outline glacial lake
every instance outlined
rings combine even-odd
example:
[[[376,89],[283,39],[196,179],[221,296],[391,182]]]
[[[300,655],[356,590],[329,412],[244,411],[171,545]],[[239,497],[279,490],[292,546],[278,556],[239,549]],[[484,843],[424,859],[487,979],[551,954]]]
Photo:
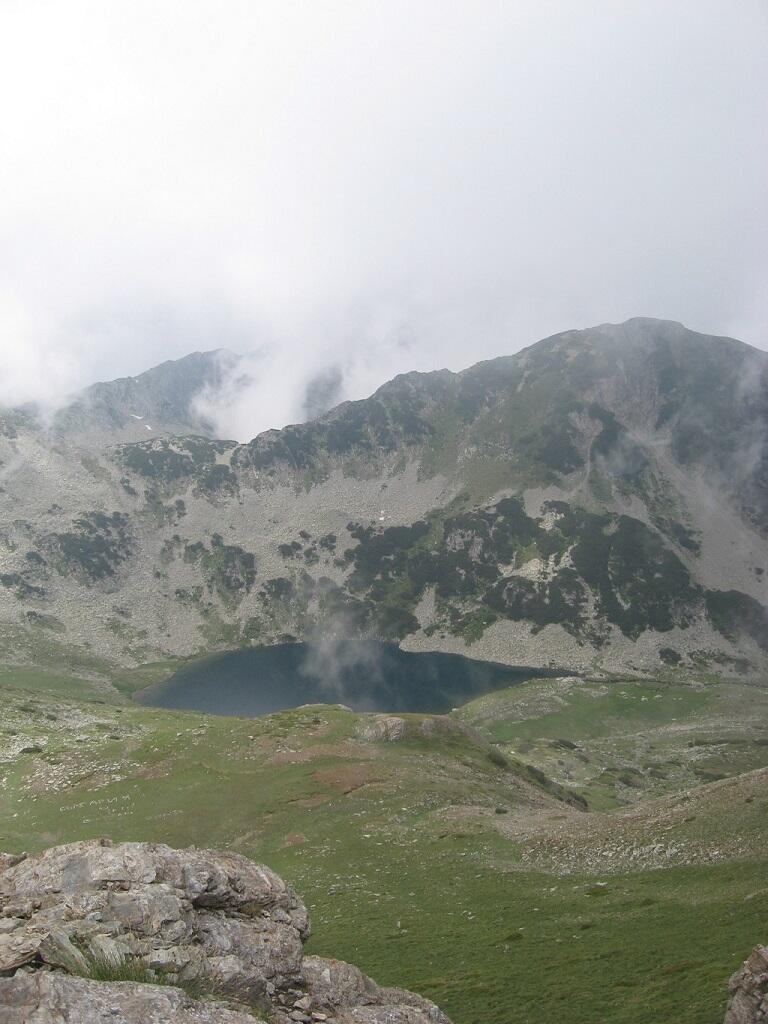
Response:
[[[211,714],[252,717],[306,704],[342,703],[357,711],[443,713],[485,693],[514,685],[528,678],[558,675],[555,671],[506,666],[443,653],[415,653],[402,651],[395,645],[371,641],[341,640],[331,637],[314,644],[286,644],[227,652],[185,665],[167,679],[135,694],[139,703],[162,708],[192,710]]]

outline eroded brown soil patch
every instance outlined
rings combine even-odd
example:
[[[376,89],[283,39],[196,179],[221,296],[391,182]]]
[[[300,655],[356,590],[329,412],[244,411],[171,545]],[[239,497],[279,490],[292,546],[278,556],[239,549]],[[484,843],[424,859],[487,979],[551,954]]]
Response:
[[[352,765],[341,765],[316,771],[313,775],[315,781],[338,790],[345,794],[350,793],[369,783],[381,780],[372,774],[370,766],[366,765],[356,764]]]

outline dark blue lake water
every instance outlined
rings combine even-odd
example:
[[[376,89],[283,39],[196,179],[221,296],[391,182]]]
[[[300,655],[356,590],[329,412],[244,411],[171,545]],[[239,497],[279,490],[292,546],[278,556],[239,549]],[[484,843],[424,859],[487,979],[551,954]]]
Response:
[[[208,713],[251,717],[311,703],[343,703],[358,711],[443,713],[485,693],[513,685],[527,678],[556,675],[552,672],[482,662],[452,654],[403,652],[397,646],[375,642],[331,639],[314,644],[288,644],[242,650],[216,655],[183,667],[168,679],[141,691],[136,698],[142,703],[158,707],[193,710]]]

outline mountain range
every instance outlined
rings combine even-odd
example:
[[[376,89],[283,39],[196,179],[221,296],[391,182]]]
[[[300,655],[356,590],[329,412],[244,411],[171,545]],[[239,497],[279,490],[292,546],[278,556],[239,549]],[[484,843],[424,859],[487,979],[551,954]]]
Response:
[[[705,336],[672,322],[640,318],[556,335],[518,352],[464,370],[401,374],[362,401],[346,402],[309,422],[267,431],[245,444],[214,437],[212,424],[196,411],[196,396],[217,390],[238,361],[230,352],[196,353],[134,377],[92,386],[46,421],[30,407],[0,410],[0,637],[8,664],[75,662],[98,673],[243,646],[309,638],[318,631],[374,636],[413,650],[450,651],[513,665],[642,674],[674,669],[754,676],[768,668],[766,589],[768,510],[768,355],[733,339]]]

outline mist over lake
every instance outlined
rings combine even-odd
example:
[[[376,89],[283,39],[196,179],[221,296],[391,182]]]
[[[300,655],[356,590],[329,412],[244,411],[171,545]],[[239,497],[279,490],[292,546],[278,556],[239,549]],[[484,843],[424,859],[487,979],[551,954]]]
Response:
[[[217,655],[184,666],[168,679],[143,690],[136,698],[142,703],[158,707],[200,711],[205,713],[251,717],[311,703],[344,703],[356,711],[443,713],[487,692],[515,685],[527,678],[554,675],[554,672],[477,661],[457,655],[437,652],[420,653],[404,652],[394,645],[371,641],[350,640],[335,642],[331,653],[327,647],[308,644],[286,644],[240,650]]]

